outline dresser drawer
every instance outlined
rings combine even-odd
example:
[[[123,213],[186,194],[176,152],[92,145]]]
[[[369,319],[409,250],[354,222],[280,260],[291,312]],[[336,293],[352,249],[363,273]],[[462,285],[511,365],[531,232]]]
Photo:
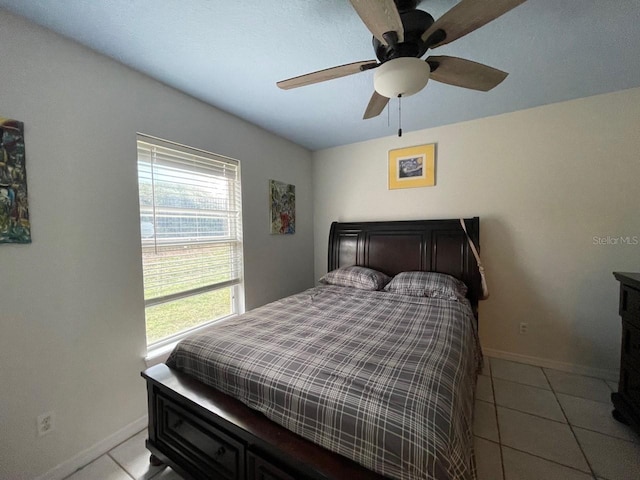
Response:
[[[247,454],[247,480],[296,480],[297,477],[294,477],[280,469],[271,463],[250,451]]]
[[[619,309],[619,314],[624,318],[635,324],[640,329],[640,291],[627,285],[621,285]]]
[[[159,395],[156,399],[157,430],[156,445],[162,450],[170,450],[173,459],[196,478],[208,478],[212,471],[216,474],[215,478],[227,480],[243,479],[245,458],[244,445],[216,427],[191,414],[163,395]],[[206,472],[202,472],[202,466],[206,466]]]
[[[636,412],[640,412],[640,373],[633,367],[623,363],[621,366],[619,392],[626,402],[630,403]]]
[[[636,369],[640,370],[640,329],[630,322],[626,320],[623,320],[622,325],[622,346],[621,346],[623,362],[633,365]]]

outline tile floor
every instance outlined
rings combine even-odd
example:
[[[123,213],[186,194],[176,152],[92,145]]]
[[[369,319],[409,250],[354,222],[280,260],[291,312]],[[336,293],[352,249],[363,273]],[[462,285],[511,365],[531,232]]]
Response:
[[[474,425],[478,480],[640,480],[640,437],[611,417],[610,393],[618,386],[613,382],[487,357],[483,374],[479,377],[476,397]],[[142,431],[93,462],[70,476],[66,480],[129,480],[133,479],[180,480],[179,476],[169,468],[151,467],[148,462],[149,455],[144,446],[146,431]]]
[[[479,480],[640,480],[640,436],[611,417],[610,393],[617,389],[617,383],[493,358],[485,358],[485,368],[478,380],[474,422],[475,445]]]

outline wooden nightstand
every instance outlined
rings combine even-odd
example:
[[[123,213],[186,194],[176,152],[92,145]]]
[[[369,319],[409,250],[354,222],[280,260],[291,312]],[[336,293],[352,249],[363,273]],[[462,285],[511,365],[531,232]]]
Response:
[[[618,392],[611,395],[615,409],[612,413],[616,419],[631,426],[640,435],[640,273],[628,273],[614,272],[614,276],[620,283],[620,290],[619,313],[622,318],[622,336],[620,374]]]

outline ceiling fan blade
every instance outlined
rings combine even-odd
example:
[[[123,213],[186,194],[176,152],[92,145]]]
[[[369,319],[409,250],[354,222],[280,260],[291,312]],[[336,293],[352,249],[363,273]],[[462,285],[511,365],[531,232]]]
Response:
[[[527,0],[462,0],[436,21],[422,36],[423,41],[429,43],[434,42],[428,48],[434,48],[451,42],[481,27],[516,7],[525,2]],[[446,35],[444,39],[439,38],[438,30],[442,30]],[[427,41],[434,35],[430,42]]]
[[[278,87],[286,90],[342,77],[361,72],[361,71],[377,67],[378,65],[377,60],[369,60],[367,61],[361,61],[330,68],[299,76],[277,82]]]
[[[502,82],[509,74],[492,67],[457,57],[443,56],[431,56],[426,59],[432,69],[430,78],[436,81],[456,86],[482,91],[488,91],[492,89]]]
[[[397,36],[397,43],[404,42],[404,28],[397,8],[393,0],[350,0],[351,4],[358,14],[363,22],[374,36],[384,45],[388,45],[389,41],[385,38],[384,34],[388,32],[396,32]]]
[[[375,117],[379,115],[384,109],[389,102],[389,98],[383,96],[374,91],[374,92],[364,113],[363,119],[367,119]]]

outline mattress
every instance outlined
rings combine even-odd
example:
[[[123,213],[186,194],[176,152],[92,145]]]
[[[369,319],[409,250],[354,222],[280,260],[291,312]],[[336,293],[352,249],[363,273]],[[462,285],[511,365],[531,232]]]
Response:
[[[476,478],[473,450],[472,420],[475,383],[482,360],[474,317],[468,302],[405,296],[379,291],[368,291],[329,285],[322,285],[258,308],[238,317],[220,322],[204,333],[190,336],[178,344],[167,362],[167,366],[181,371],[239,400],[284,427],[329,450],[349,458],[375,472],[393,479],[472,480]]]

